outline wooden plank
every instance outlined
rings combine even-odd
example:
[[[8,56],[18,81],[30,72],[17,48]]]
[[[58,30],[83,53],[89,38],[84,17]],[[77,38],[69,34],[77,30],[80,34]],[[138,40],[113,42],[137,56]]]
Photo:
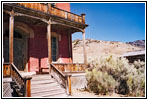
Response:
[[[31,94],[33,94],[43,92],[56,90],[63,89],[59,86],[54,86],[50,87],[44,87],[40,88],[32,89]]]
[[[35,89],[47,87],[48,88],[55,86],[59,86],[59,84],[55,82],[55,83],[46,84],[42,85],[38,84],[31,85],[32,87],[31,88],[32,90]]]
[[[69,94],[70,96],[72,91],[71,90],[71,78],[72,77],[68,76],[68,84]]]
[[[12,63],[13,63],[13,42],[14,28],[14,11],[11,11],[10,15],[9,24],[9,62]]]
[[[26,94],[25,92],[26,96],[24,97],[31,97],[31,80],[27,80],[26,83]]]
[[[56,90],[50,91],[49,91],[37,93],[32,94],[32,97],[42,97],[45,96],[43,97],[47,96],[46,97],[60,94],[65,94],[65,90],[61,89]]]
[[[8,64],[3,64],[3,77],[10,77],[10,65]]]
[[[51,46],[51,25],[50,20],[47,27],[47,31],[48,41],[48,55],[49,69],[49,75],[51,72],[51,65],[50,65],[52,61],[52,57]]]
[[[69,54],[69,63],[73,62],[72,61],[72,57],[71,50],[72,48],[71,47],[72,43],[71,45],[71,38],[70,40],[71,35],[70,31],[67,35],[68,40],[68,44]]]
[[[12,82],[12,78],[3,78],[3,82],[5,83],[10,82]]]
[[[81,15],[82,19],[82,23],[85,24],[85,14],[83,12]]]
[[[31,82],[36,81],[46,80],[50,80],[52,78],[50,77],[34,77],[36,78],[32,78]]]
[[[31,83],[32,85],[37,84],[38,84],[42,85],[52,83],[56,81],[53,80],[43,80],[39,81],[32,81]]]

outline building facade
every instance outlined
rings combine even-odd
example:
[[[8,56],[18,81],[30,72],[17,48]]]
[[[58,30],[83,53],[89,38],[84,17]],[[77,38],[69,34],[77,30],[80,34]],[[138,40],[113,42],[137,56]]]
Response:
[[[3,16],[3,54],[4,62],[13,62],[19,70],[19,71],[30,72],[41,72],[42,68],[48,68],[50,63],[72,63],[72,34],[76,32],[82,32],[84,35],[82,35],[85,39],[85,27],[89,26],[87,25],[86,25],[84,20],[85,16],[83,13],[80,17],[80,15],[77,15],[70,12],[70,3],[17,3],[4,3]],[[84,51],[85,53],[85,48]]]

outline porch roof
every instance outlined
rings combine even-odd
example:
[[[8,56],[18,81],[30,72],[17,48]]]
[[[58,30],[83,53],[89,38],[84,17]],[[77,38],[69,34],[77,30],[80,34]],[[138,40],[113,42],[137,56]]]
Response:
[[[71,30],[71,33],[78,32],[80,32],[88,26],[87,23],[86,25],[84,21],[83,23],[80,21],[78,21],[63,17],[60,16],[55,14],[50,13],[46,13],[42,11],[30,8],[28,8],[24,6],[19,5],[15,3],[4,3],[4,13],[5,13],[9,12],[13,10],[15,12],[15,16],[18,18],[16,20],[26,21],[25,22],[37,25],[37,24],[42,25],[46,25],[50,18],[51,20],[51,24],[54,26],[58,26],[56,27],[62,26],[63,28]],[[74,15],[76,14],[71,13]],[[62,9],[61,11],[63,11]]]

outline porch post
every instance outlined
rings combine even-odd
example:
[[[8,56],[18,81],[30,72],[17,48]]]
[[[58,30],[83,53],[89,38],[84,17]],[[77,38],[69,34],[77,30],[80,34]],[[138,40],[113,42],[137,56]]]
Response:
[[[13,41],[14,27],[14,11],[12,10],[10,14],[9,23],[9,62],[12,63],[13,63]]]
[[[47,28],[47,32],[48,42],[48,55],[49,69],[49,75],[51,72],[51,65],[50,65],[52,61],[52,57],[51,54],[52,56],[51,49],[51,24],[50,20],[49,20]]]
[[[68,44],[69,56],[69,63],[72,63],[72,59],[71,50],[72,49],[71,46],[71,33],[69,31],[67,35],[68,40]]]
[[[84,63],[86,67],[87,65],[87,59],[86,52],[85,39],[85,30],[82,31],[82,36],[83,40],[82,38],[83,43],[83,47],[84,59]]]

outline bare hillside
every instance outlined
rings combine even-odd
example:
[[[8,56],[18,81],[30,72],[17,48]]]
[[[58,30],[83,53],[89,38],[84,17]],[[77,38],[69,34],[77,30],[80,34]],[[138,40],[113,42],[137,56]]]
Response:
[[[128,52],[132,51],[143,50],[144,48],[139,47],[131,45],[132,44],[122,43],[124,42],[108,41],[103,41],[90,39],[86,39],[85,43],[86,45],[87,58],[88,62],[89,62],[95,59],[99,59],[101,56],[110,55],[120,56],[125,53]],[[82,40],[74,40],[73,43],[73,61],[76,63],[82,63],[84,58],[83,57],[83,49]]]

